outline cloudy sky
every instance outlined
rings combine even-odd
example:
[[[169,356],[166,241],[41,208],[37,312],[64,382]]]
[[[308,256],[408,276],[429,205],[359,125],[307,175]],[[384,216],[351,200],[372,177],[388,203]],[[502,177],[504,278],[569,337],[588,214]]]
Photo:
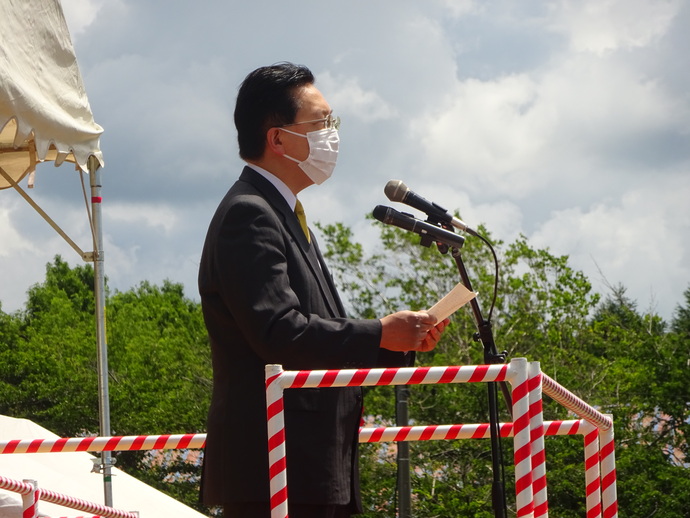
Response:
[[[146,279],[157,284],[166,279],[185,284],[187,296],[195,298],[198,260],[205,232],[215,207],[242,167],[237,151],[232,114],[237,87],[247,73],[259,66],[286,60],[308,65],[317,76],[317,84],[342,121],[340,162],[331,181],[301,193],[309,218],[324,223],[343,222],[354,229],[359,240],[374,247],[376,232],[364,217],[378,204],[392,205],[382,192],[387,180],[399,179],[425,197],[459,213],[472,226],[484,223],[495,238],[510,242],[523,232],[534,246],[570,256],[572,266],[585,272],[600,292],[606,293],[606,285],[623,284],[642,310],[652,310],[669,319],[690,283],[690,67],[686,66],[690,42],[690,2],[686,0],[571,0],[537,1],[409,0],[293,1],[185,0],[62,0],[95,120],[106,129],[100,144],[107,164],[103,172],[105,267],[111,288],[126,290]],[[58,253],[75,266],[81,258],[12,190],[0,192],[0,267],[4,273],[0,296],[4,312],[22,308],[27,288],[44,279],[45,265]],[[84,249],[91,249],[79,179],[70,166],[39,165],[33,196]]]

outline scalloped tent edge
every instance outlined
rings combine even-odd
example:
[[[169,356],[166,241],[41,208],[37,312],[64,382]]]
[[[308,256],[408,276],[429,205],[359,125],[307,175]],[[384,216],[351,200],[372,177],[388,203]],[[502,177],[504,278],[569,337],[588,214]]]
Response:
[[[33,171],[37,163],[51,159],[58,166],[66,160],[75,163],[83,172],[88,172],[88,158],[93,156],[101,168],[104,164],[99,142],[103,129],[94,121],[63,12],[59,0],[4,0],[0,5],[0,79],[0,164],[16,183]],[[0,189],[12,186],[0,176]]]

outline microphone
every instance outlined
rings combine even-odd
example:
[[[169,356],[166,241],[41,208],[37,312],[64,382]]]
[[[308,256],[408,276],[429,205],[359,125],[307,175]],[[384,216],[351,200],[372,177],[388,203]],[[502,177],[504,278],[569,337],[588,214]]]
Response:
[[[402,213],[392,208],[380,205],[377,205],[373,211],[373,216],[378,220],[386,224],[397,226],[406,230],[414,232],[423,237],[430,237],[434,241],[442,243],[455,248],[461,248],[464,244],[465,238],[459,235],[426,222],[421,221],[405,213]]]
[[[442,222],[453,226],[472,235],[477,236],[477,232],[471,228],[461,220],[453,216],[444,208],[435,203],[429,201],[412,191],[400,180],[390,180],[384,188],[384,192],[390,201],[401,202],[419,210],[432,217],[434,217]]]

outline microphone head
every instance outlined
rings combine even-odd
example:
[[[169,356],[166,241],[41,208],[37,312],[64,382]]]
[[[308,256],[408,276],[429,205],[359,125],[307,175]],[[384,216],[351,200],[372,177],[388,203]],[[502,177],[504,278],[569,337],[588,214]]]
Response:
[[[391,209],[388,207],[380,205],[378,205],[373,209],[373,214],[374,218],[381,222],[385,222],[386,219]]]
[[[403,202],[406,195],[409,191],[409,188],[400,180],[391,180],[385,185],[384,192],[390,201]]]

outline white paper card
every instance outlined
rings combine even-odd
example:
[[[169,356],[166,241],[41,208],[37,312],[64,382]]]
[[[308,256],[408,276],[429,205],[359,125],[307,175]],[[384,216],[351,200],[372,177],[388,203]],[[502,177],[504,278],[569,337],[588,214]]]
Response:
[[[428,313],[436,317],[438,322],[440,322],[452,314],[478,295],[478,293],[469,291],[462,283],[458,283],[451,291],[428,310]]]

